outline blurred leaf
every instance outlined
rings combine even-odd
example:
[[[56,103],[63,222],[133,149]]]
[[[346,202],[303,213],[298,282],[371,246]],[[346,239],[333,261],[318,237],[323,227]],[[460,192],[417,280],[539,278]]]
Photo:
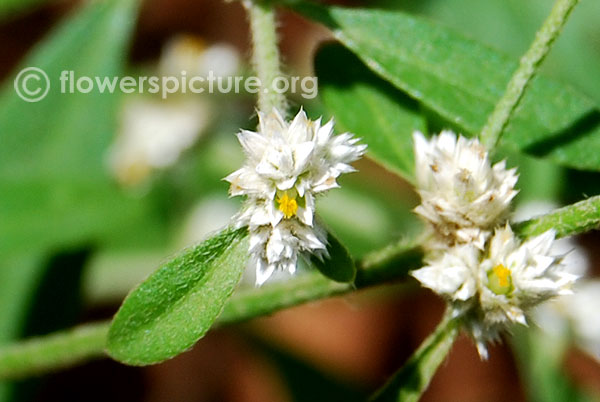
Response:
[[[322,260],[314,255],[311,255],[311,263],[325,276],[337,282],[352,282],[355,280],[357,270],[353,259],[344,245],[329,231],[327,233],[327,250],[329,254],[329,258],[324,256]]]
[[[405,178],[411,180],[414,166],[412,134],[415,130],[425,131],[425,122],[418,109],[418,104],[374,74],[353,54],[339,45],[327,45],[318,52],[315,62],[315,69],[319,78],[319,92],[326,107],[336,117],[336,123],[343,131],[350,131],[363,138],[369,145],[368,156],[377,161],[390,170],[401,175]]]
[[[51,88],[46,98],[36,103],[28,103],[18,97],[13,86],[13,77],[8,78],[0,95],[0,220],[0,297],[3,308],[0,317],[0,342],[17,337],[22,333],[25,317],[43,274],[42,270],[53,253],[67,246],[89,245],[99,240],[118,242],[143,241],[159,233],[154,221],[149,217],[150,208],[140,201],[130,200],[114,188],[104,168],[104,153],[115,129],[118,96],[105,94],[61,94],[59,77],[62,70],[73,70],[77,76],[122,76],[126,49],[136,17],[137,1],[131,0],[92,1],[61,24],[26,57],[21,67],[34,66],[44,70],[49,77]],[[131,237],[131,227],[143,223],[148,230]]]
[[[409,185],[394,175],[390,174],[386,176],[386,172],[370,167],[357,174],[350,175],[339,180],[343,191],[332,191],[317,199],[317,208],[319,214],[340,240],[348,249],[353,257],[357,259],[372,251],[383,247],[402,238],[410,238],[421,233],[423,226],[422,222],[412,211],[417,201],[417,195],[413,193]]]
[[[470,134],[478,133],[506,86],[517,63],[478,43],[467,39],[441,26],[399,12],[391,11],[326,7],[299,2],[294,7],[307,16],[327,25],[341,42],[360,57],[367,66],[384,78]],[[600,113],[592,101],[568,87],[538,76],[532,82],[509,124],[502,140],[504,144],[533,155],[546,157],[557,163],[581,169],[600,170]]]
[[[415,402],[419,400],[431,381],[441,363],[445,360],[453,345],[459,331],[459,320],[449,318],[448,314],[432,334],[427,338],[399,371],[395,373],[391,379],[379,390],[374,394],[370,401],[375,402],[391,402],[395,401],[408,402]]]
[[[519,192],[516,198],[516,202],[517,208],[529,202],[544,201],[559,204],[562,192],[566,186],[565,178],[567,169],[556,165],[546,160],[536,159],[520,153],[508,154],[507,161],[507,166],[517,166],[518,170],[519,178],[518,182]]]
[[[138,199],[127,197],[114,186],[105,166],[106,151],[115,131],[119,94],[97,93],[61,93],[61,71],[74,70],[75,77],[88,76],[110,77],[122,75],[129,37],[135,21],[137,0],[110,0],[92,3],[59,26],[45,41],[41,43],[22,65],[39,67],[48,75],[51,88],[46,97],[36,103],[27,103],[16,95],[12,80],[8,80],[0,96],[0,175],[0,218],[4,230],[0,231],[0,254],[26,252],[36,249],[59,248],[100,239],[114,241],[143,241],[159,232],[149,217],[152,213],[151,206]],[[146,230],[132,237],[125,229],[143,222]]]
[[[246,265],[247,249],[247,228],[235,230],[227,229],[197,246],[186,251],[166,264],[135,289],[126,299],[114,319],[109,332],[108,351],[112,357],[124,363],[135,365],[146,365],[160,362],[178,355],[189,348],[208,331],[220,313],[239,281]]]

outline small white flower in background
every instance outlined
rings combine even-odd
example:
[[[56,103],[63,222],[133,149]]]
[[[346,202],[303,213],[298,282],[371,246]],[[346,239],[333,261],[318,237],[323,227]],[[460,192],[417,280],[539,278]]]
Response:
[[[555,336],[572,338],[579,347],[600,362],[600,279],[582,279],[576,284],[574,294],[563,298],[559,298],[551,303],[545,304],[536,310],[535,321],[545,331]]]
[[[491,165],[487,152],[477,139],[467,139],[450,131],[443,131],[428,141],[421,132],[415,132],[413,136],[416,167],[417,190],[421,197],[422,202],[414,211],[432,224],[434,229],[441,239],[441,246],[462,243],[475,243],[481,250],[490,231],[507,215],[510,202],[518,192],[514,188],[517,181],[516,169],[506,169],[504,161]]]
[[[427,266],[412,273],[421,283],[447,299],[455,315],[462,315],[467,329],[471,332],[482,358],[487,358],[487,342],[497,339],[499,333],[513,323],[526,324],[532,308],[542,302],[559,295],[570,294],[572,286],[577,277],[565,271],[561,263],[562,256],[554,256],[550,253],[555,234],[552,230],[523,242],[518,239],[508,224],[504,227],[496,230],[489,242],[485,253],[473,244],[459,245],[448,248],[446,252],[429,261]]]
[[[187,73],[188,77],[196,76],[205,77],[212,71],[216,77],[225,77],[234,75],[239,69],[240,63],[240,58],[239,53],[233,46],[221,43],[208,46],[201,38],[191,35],[178,35],[167,42],[163,48],[159,65],[160,72],[166,76],[174,76],[179,77],[183,71]]]
[[[125,185],[134,185],[144,180],[155,169],[162,169],[174,164],[182,152],[192,146],[197,140],[209,121],[211,112],[208,104],[196,98],[189,98],[173,100],[157,100],[141,97],[128,97],[125,102],[121,114],[121,119],[118,135],[109,152],[109,166],[118,180]]]
[[[234,219],[235,226],[249,226],[251,262],[256,270],[257,285],[264,283],[275,270],[284,270],[294,274],[299,252],[307,252],[322,256],[326,255],[326,234],[314,221],[315,195],[339,186],[336,180],[341,174],[356,170],[348,164],[358,159],[365,153],[366,145],[357,144],[358,140],[348,133],[333,135],[333,120],[321,126],[321,120],[310,121],[302,109],[289,124],[275,108],[270,114],[259,113],[259,132],[243,130],[237,136],[247,156],[245,165],[224,179],[231,183],[230,192],[231,196],[244,195],[248,197],[241,211]]]

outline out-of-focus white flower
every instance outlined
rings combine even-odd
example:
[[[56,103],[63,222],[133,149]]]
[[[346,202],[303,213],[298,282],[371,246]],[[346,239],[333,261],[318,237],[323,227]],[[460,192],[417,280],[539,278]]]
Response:
[[[182,152],[192,146],[197,140],[209,121],[210,111],[207,104],[199,99],[189,98],[173,100],[156,100],[140,97],[127,98],[123,108],[118,136],[109,153],[109,166],[119,181],[128,185],[135,184],[145,179],[153,169],[161,169],[172,165],[179,157]]]
[[[463,315],[466,328],[471,332],[482,358],[487,358],[486,342],[495,340],[500,332],[513,323],[528,324],[526,319],[533,307],[546,300],[559,295],[570,294],[576,276],[565,272],[561,262],[561,256],[553,256],[550,252],[555,235],[552,230],[521,243],[514,235],[508,224],[503,228],[497,229],[489,242],[487,250],[481,251],[474,244],[460,245],[450,248],[422,268],[413,272],[413,276],[425,286],[446,298],[450,303],[455,315]]]
[[[230,192],[231,196],[244,195],[248,197],[241,211],[234,219],[235,226],[249,226],[251,261],[257,271],[257,285],[263,284],[275,270],[285,270],[291,273],[295,271],[298,252],[326,253],[325,234],[314,222],[315,195],[338,186],[336,180],[340,174],[355,171],[349,164],[362,156],[367,146],[358,144],[358,140],[348,133],[333,136],[333,120],[321,126],[321,120],[311,121],[301,109],[291,123],[287,123],[276,109],[269,114],[259,113],[259,131],[255,132],[243,130],[237,136],[247,156],[245,165],[224,179],[231,183]]]
[[[507,214],[510,202],[518,192],[514,188],[518,178],[515,169],[506,169],[504,161],[491,165],[487,152],[477,139],[467,139],[450,131],[444,131],[428,140],[419,131],[413,134],[416,169],[417,189],[421,197],[422,202],[414,211],[432,224],[437,234],[441,236],[443,244],[452,245],[460,243],[474,243],[482,250],[486,239],[490,232]]]
[[[190,35],[178,35],[167,42],[163,48],[161,56],[159,68],[163,75],[180,76],[184,70],[188,76],[195,76],[206,77],[211,71],[217,77],[225,77],[233,75],[239,70],[240,58],[238,52],[233,46],[226,44],[214,44],[208,47],[201,38]]]
[[[574,293],[567,297],[562,297],[537,309],[535,319],[537,324],[549,333],[560,336],[572,336],[576,344],[600,362],[600,280],[596,279],[580,280],[576,285]]]

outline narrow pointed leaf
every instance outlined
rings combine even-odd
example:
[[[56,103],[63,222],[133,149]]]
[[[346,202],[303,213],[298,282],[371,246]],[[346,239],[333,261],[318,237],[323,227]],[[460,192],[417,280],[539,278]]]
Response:
[[[223,309],[239,281],[246,264],[247,248],[247,230],[243,228],[238,230],[227,229],[197,246],[186,251],[166,264],[135,289],[126,299],[112,322],[108,339],[108,353],[114,358],[124,363],[134,365],[145,365],[157,363],[175,356],[187,350],[208,331]]]

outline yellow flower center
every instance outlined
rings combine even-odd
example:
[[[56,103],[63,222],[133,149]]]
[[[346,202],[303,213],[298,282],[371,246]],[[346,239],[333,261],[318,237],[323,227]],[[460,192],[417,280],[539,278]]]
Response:
[[[278,208],[284,215],[286,219],[288,219],[296,215],[298,207],[297,201],[295,197],[290,197],[286,190],[282,195],[277,198]]]
[[[502,264],[497,264],[493,269],[488,272],[488,286],[490,290],[499,295],[506,295],[510,293],[513,289],[511,271]]]

